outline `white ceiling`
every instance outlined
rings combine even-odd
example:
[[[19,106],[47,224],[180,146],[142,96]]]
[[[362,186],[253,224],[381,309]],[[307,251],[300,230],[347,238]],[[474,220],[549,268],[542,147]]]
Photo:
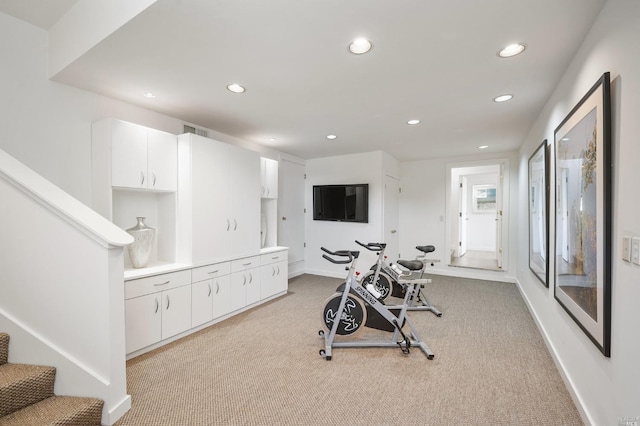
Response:
[[[606,0],[167,0],[159,0],[57,75],[55,80],[144,107],[202,126],[306,159],[340,154],[384,150],[400,160],[405,160],[477,154],[479,145],[490,145],[484,153],[517,150]],[[1,0],[0,10],[47,29],[74,5],[74,0]],[[348,52],[347,43],[360,35],[369,38],[375,46],[369,54],[356,56]],[[513,42],[526,42],[527,50],[520,56],[502,60],[496,54],[499,49]],[[245,94],[232,94],[225,86],[234,81],[247,87]],[[506,92],[515,95],[510,102],[496,103],[491,99]],[[405,123],[414,117],[423,121],[412,127]],[[143,92],[154,92],[156,99],[145,99]],[[325,136],[333,133],[339,137],[331,142]]]

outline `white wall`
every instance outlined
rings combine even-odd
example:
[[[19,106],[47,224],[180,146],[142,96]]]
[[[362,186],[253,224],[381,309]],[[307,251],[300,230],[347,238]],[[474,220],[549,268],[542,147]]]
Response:
[[[305,220],[306,248],[305,256],[306,272],[338,277],[345,277],[344,265],[335,265],[323,259],[320,247],[324,246],[330,250],[361,250],[361,257],[357,263],[359,271],[365,272],[376,260],[375,253],[369,252],[357,245],[355,239],[364,243],[382,241],[383,221],[383,174],[398,175],[398,162],[387,154],[380,151],[367,153],[314,159],[306,161],[306,216]],[[364,183],[369,184],[369,202],[368,223],[354,223],[313,220],[312,209],[313,205],[312,190],[313,185],[338,184],[357,184]]]
[[[612,325],[611,358],[605,358],[554,299],[553,288],[553,261],[551,265],[551,283],[547,290],[528,269],[528,231],[526,225],[518,228],[518,279],[523,293],[548,342],[555,357],[589,422],[594,425],[614,425],[625,419],[637,421],[640,416],[640,368],[637,360],[640,349],[638,303],[640,299],[640,266],[621,261],[621,244],[623,235],[640,236],[640,200],[636,186],[640,180],[640,119],[640,56],[637,45],[640,38],[640,2],[633,0],[609,0],[605,6],[568,69],[529,133],[520,151],[519,206],[526,212],[527,200],[527,162],[530,155],[545,138],[552,142],[554,130],[575,105],[604,72],[610,71],[612,83],[613,200],[612,279]],[[554,214],[551,214],[551,236],[554,231]]]
[[[408,162],[401,163],[400,175],[402,189],[400,207],[400,251],[403,258],[412,258],[419,254],[414,246],[429,244],[436,246],[436,251],[430,254],[429,258],[439,259],[440,263],[435,264],[431,271],[439,274],[507,281],[515,281],[516,265],[516,231],[521,221],[518,215],[518,168],[513,165],[517,163],[517,153],[491,153],[470,157],[456,157]],[[506,230],[509,251],[504,253],[504,270],[500,272],[473,270],[448,266],[450,252],[446,248],[448,232],[451,226],[457,226],[457,220],[447,218],[448,210],[450,178],[446,171],[452,167],[466,167],[496,164],[504,161],[511,164],[504,179],[509,192],[508,203],[503,206],[509,218]],[[526,216],[522,220],[526,221]]]

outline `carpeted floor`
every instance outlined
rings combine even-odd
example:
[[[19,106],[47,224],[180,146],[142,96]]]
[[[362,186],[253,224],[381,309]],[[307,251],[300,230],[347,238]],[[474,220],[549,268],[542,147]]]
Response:
[[[128,361],[127,370],[128,391],[132,396],[132,408],[116,425],[477,425],[579,425],[583,424],[535,325],[514,284],[436,276],[425,291],[431,303],[443,312],[441,319],[428,312],[411,312],[410,316],[421,336],[436,355],[432,361],[416,348],[407,356],[395,348],[335,348],[332,361],[325,361],[318,352],[324,345],[320,336],[322,304],[342,280],[305,274],[290,280],[287,295],[234,317],[173,343]],[[370,331],[368,335],[389,339],[386,332]]]

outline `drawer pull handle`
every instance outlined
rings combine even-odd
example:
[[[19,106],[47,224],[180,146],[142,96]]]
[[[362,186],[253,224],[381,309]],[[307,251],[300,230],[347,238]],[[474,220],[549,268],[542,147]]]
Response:
[[[247,279],[246,275],[243,275],[243,287],[246,283]]]
[[[274,267],[272,265],[272,276],[274,276],[276,271]]]
[[[155,188],[156,182],[156,176],[155,172],[152,173],[153,177],[153,181],[152,186],[154,186]]]
[[[249,282],[250,283],[252,283],[252,275],[250,272],[249,277],[250,277]]]
[[[234,219],[234,229],[232,230],[236,231],[237,229],[237,221],[238,220]]]
[[[210,297],[212,292],[212,288],[210,284],[208,284],[209,291],[208,296],[209,297]]]
[[[168,311],[170,304],[170,299],[168,295],[167,296],[167,304],[166,308]]]
[[[217,287],[216,292],[216,294],[218,294],[220,289],[219,283],[217,281],[216,283]]]
[[[225,230],[229,231],[230,229],[230,223],[229,219],[226,220],[227,224],[227,229]]]
[[[279,256],[274,256],[276,257],[272,257],[272,260],[276,260],[279,259]]]
[[[216,271],[211,271],[207,273],[209,274],[215,274],[219,272],[219,270],[214,270]]]
[[[279,276],[280,272],[279,265],[275,266],[277,267],[277,273]]]
[[[163,283],[157,283],[153,285],[155,286],[160,286],[165,285],[170,283],[170,280],[167,281]]]
[[[159,302],[157,296],[155,299],[156,306],[154,314],[155,313],[157,313],[159,308]]]
[[[144,172],[141,171],[140,178],[140,184],[143,185],[145,180]]]
[[[253,263],[251,262],[243,264],[243,266],[249,266]]]

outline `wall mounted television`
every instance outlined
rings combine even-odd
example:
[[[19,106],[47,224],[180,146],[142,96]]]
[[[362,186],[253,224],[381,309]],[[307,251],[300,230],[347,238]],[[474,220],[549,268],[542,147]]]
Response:
[[[313,220],[337,221],[368,223],[368,184],[345,184],[341,185],[313,185]]]

